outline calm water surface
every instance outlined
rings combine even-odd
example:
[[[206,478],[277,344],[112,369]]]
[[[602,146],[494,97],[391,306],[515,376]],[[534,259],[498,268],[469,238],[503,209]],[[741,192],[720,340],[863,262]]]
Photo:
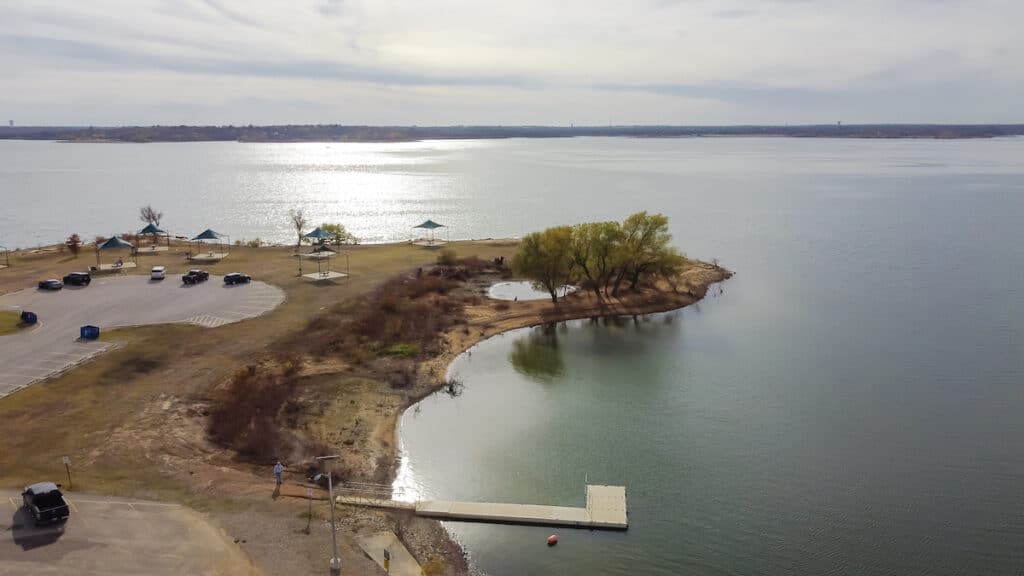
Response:
[[[178,144],[112,145],[0,142],[0,243],[15,246],[138,228],[137,206],[151,201],[165,212],[167,228],[186,235],[211,227],[236,237],[290,240],[287,208],[304,205],[314,221],[341,221],[368,241],[408,239],[413,225],[429,217],[451,225],[451,238],[515,236],[550,225],[621,217],[640,208],[667,213],[678,245],[691,256],[717,259],[739,273],[705,302],[677,313],[612,324],[583,322],[516,332],[483,342],[451,368],[465,383],[461,397],[433,396],[405,415],[400,433],[407,459],[400,482],[425,497],[583,505],[585,481],[627,485],[631,526],[626,534],[561,530],[562,544],[551,550],[542,544],[548,528],[450,524],[479,572],[493,576],[532,574],[1020,574],[1024,564],[1024,139],[961,141],[881,141],[773,139],[573,139],[354,145]]]
[[[1024,565],[1024,319],[1024,168],[1021,141],[895,143],[759,141],[718,143],[698,153],[690,142],[660,145],[704,157],[669,166],[667,155],[625,152],[610,166],[602,162],[604,184],[591,190],[595,198],[621,206],[620,198],[670,214],[681,246],[705,258],[718,257],[739,274],[701,304],[678,313],[613,324],[582,322],[513,332],[480,344],[451,367],[465,385],[461,397],[433,396],[403,418],[401,437],[408,458],[399,483],[424,497],[582,505],[585,481],[627,485],[631,526],[626,534],[563,530],[556,550],[542,544],[552,529],[450,523],[449,528],[469,549],[475,569],[493,576],[527,574],[1019,574]],[[574,180],[572,156],[562,182]]]

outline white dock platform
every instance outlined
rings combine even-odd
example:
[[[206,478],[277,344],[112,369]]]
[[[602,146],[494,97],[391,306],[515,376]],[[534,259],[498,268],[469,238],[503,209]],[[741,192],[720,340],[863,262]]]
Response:
[[[302,277],[309,280],[316,281],[326,281],[344,278],[348,278],[348,274],[334,271],[327,271],[323,272],[316,272],[308,274],[304,274]]]
[[[473,521],[484,522],[624,530],[628,528],[628,523],[625,487],[619,486],[587,485],[586,508],[564,507],[526,504],[438,501],[424,501],[413,503],[353,496],[340,496],[336,498],[336,503],[376,507],[413,509],[417,515],[445,520]]]
[[[194,263],[217,263],[229,256],[229,253],[223,252],[206,252],[188,255],[187,254],[186,259]]]

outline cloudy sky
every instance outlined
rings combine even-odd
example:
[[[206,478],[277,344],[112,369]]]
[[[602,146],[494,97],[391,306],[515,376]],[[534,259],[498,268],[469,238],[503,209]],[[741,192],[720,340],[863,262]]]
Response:
[[[677,124],[923,122],[1024,122],[1024,43],[1019,32],[1024,13],[1022,0],[521,0],[494,2],[487,0],[0,0],[0,119],[14,119],[17,124],[233,124],[312,123],[432,125],[467,124]]]

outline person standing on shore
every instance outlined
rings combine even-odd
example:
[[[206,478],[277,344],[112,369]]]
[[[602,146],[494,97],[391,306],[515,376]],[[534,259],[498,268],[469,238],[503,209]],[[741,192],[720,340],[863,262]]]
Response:
[[[273,469],[274,474],[277,486],[279,487],[282,483],[282,477],[284,468],[280,461],[277,461]]]

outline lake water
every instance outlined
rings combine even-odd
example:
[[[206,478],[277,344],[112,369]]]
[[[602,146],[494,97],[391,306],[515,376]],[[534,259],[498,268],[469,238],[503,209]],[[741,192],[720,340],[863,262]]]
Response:
[[[314,222],[341,221],[367,241],[407,240],[412,226],[429,217],[448,225],[451,239],[514,236],[550,225],[622,217],[641,208],[668,214],[678,246],[692,257],[719,260],[738,274],[698,305],[676,313],[614,324],[583,322],[511,333],[482,343],[452,365],[464,385],[461,397],[433,396],[405,415],[400,432],[407,459],[401,481],[425,497],[582,505],[585,482],[627,485],[631,526],[625,533],[560,530],[561,544],[546,549],[547,528],[449,524],[479,571],[492,576],[531,574],[1017,574],[1024,564],[1024,139],[952,141],[697,138],[673,140],[599,139],[475,141],[396,144],[188,144],[108,145],[0,141],[0,245],[17,246],[136,229],[138,206],[150,202],[166,213],[165,225],[176,234],[193,235],[207,226],[240,237],[290,241],[287,208],[304,206]]]

